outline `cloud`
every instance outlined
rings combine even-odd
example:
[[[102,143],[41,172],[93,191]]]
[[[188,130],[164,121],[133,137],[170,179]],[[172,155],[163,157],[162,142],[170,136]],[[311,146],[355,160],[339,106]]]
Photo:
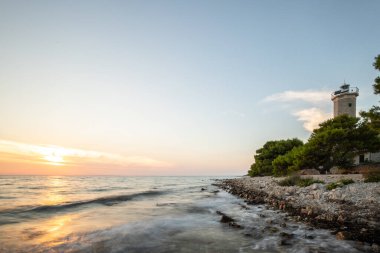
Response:
[[[317,104],[323,102],[329,102],[331,94],[331,92],[326,91],[306,90],[304,91],[285,91],[280,93],[276,93],[269,96],[265,97],[263,101],[266,102],[288,102],[303,101],[308,103]]]
[[[169,163],[155,159],[143,156],[125,156],[118,154],[88,150],[68,148],[51,145],[40,145],[16,142],[7,140],[0,140],[0,153],[3,161],[5,159],[20,162],[34,163],[56,165],[114,165],[122,167],[171,167]]]
[[[332,113],[327,113],[320,109],[319,108],[313,107],[314,108],[302,109],[292,114],[297,117],[297,120],[304,122],[303,126],[307,131],[312,132],[314,129],[318,127],[320,123],[332,117]]]
[[[311,132],[318,127],[320,123],[332,117],[332,113],[327,112],[320,107],[325,109],[332,105],[330,100],[331,96],[331,92],[323,90],[314,90],[292,91],[291,90],[270,95],[264,98],[262,101],[267,103],[270,102],[279,103],[286,106],[281,107],[292,112],[291,114],[297,118],[297,120],[303,122],[303,126],[307,131]]]

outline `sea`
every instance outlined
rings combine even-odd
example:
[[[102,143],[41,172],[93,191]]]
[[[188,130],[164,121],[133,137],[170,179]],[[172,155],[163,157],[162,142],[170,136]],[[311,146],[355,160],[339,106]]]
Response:
[[[369,246],[357,242],[337,240],[330,230],[312,228],[305,224],[294,220],[282,212],[268,208],[264,205],[249,205],[242,200],[214,186],[222,177],[139,177],[107,176],[0,176],[0,253],[17,252],[86,252],[90,253],[117,252],[229,252],[310,252],[343,253],[367,251]],[[223,214],[235,220],[234,224],[221,222]]]

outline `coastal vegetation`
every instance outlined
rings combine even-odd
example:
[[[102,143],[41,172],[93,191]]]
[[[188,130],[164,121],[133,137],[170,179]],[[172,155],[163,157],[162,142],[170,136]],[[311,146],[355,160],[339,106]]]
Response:
[[[335,189],[339,187],[343,187],[345,185],[351,184],[355,182],[351,179],[342,179],[336,182],[333,182],[327,185],[326,188],[328,190],[330,190]]]
[[[324,183],[323,181],[307,177],[308,178],[302,178],[298,175],[291,175],[280,181],[277,183],[281,186],[293,186],[306,187],[311,185],[315,183]]]
[[[380,94],[380,76],[379,76],[375,78],[373,86],[374,92],[376,94]],[[375,56],[375,60],[373,64],[373,65],[375,69],[380,71],[380,56],[379,54],[376,58]]]
[[[275,141],[269,141],[265,143],[263,147],[257,150],[256,149],[255,162],[251,167],[249,171],[249,176],[264,176],[273,175],[274,171],[273,162],[277,157],[283,155],[287,153],[295,148],[303,145],[302,141],[296,138],[292,139]]]
[[[380,172],[378,171],[374,171],[370,172],[366,174],[364,174],[364,178],[366,179],[363,181],[367,183],[380,182]]]
[[[319,124],[319,128],[314,129],[308,140],[305,144],[300,140],[296,138],[292,139],[269,141],[265,143],[263,147],[257,150],[254,156],[255,161],[251,166],[248,172],[249,176],[285,176],[300,170],[307,169],[315,169],[323,173],[329,172],[331,168],[335,167],[342,168],[351,168],[354,164],[354,158],[359,155],[369,152],[376,152],[380,150],[380,106],[374,106],[367,111],[360,111],[360,117],[353,117],[346,115],[341,115],[323,122]],[[375,95],[380,93],[380,76],[377,76],[373,85]],[[378,54],[373,65],[375,69],[380,71],[380,56]]]
[[[380,132],[380,106],[373,105],[368,111],[362,111],[361,110],[360,115],[369,125],[371,127],[379,132]],[[380,76],[377,76],[374,81],[373,87],[374,91],[374,94],[379,95],[380,95]],[[373,65],[376,70],[380,71],[380,53],[376,58],[375,56],[375,61]]]

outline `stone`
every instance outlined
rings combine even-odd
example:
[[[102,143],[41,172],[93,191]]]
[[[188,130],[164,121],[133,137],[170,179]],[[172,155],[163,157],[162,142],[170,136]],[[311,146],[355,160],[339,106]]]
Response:
[[[229,222],[229,224],[230,226],[235,228],[242,229],[243,227],[235,222]]]
[[[229,216],[228,216],[222,212],[220,211],[216,211],[217,214],[222,216],[220,222],[225,223],[234,222],[235,220]]]
[[[300,175],[320,175],[320,172],[318,170],[314,169],[305,169],[300,171]]]
[[[291,234],[285,232],[281,232],[280,235],[282,237],[280,241],[280,245],[291,245],[291,240],[294,236],[295,235]]]
[[[305,239],[314,239],[314,236],[310,235],[306,235],[305,233]]]
[[[335,166],[331,168],[330,171],[331,174],[342,174],[342,170],[340,169],[336,166]]]
[[[380,221],[378,218],[378,210],[380,210],[380,183],[364,183],[361,175],[356,175],[328,175],[312,176],[316,179],[323,180],[326,184],[314,184],[308,187],[300,187],[296,186],[286,187],[279,186],[277,182],[282,179],[267,177],[253,178],[247,177],[221,181],[222,182],[220,187],[235,195],[240,196],[245,199],[247,203],[258,204],[266,204],[274,210],[282,210],[286,209],[291,216],[285,219],[305,222],[307,218],[310,223],[318,227],[335,229],[337,238],[342,240],[346,239],[363,241],[372,244],[380,245],[380,241],[378,235],[378,229],[373,229],[380,227]],[[335,189],[330,191],[326,189],[326,185],[330,183],[339,181],[342,178],[354,179],[355,183]],[[272,224],[265,229],[266,232],[275,231],[269,228],[274,225]],[[286,220],[278,221],[278,228],[283,227],[282,223]],[[269,215],[257,214],[261,217],[266,216],[265,220],[269,220]],[[285,226],[292,227],[289,223]],[[284,243],[288,243],[285,239]]]
[[[378,244],[374,243],[373,243],[371,247],[372,251],[378,253],[380,253],[380,246]]]
[[[337,219],[337,221],[342,223],[346,220],[345,219],[343,215],[339,215]]]
[[[289,240],[285,239],[281,239],[280,241],[280,245],[284,246],[288,246],[292,245]]]
[[[269,232],[272,233],[276,233],[280,230],[276,227],[268,227]]]
[[[336,233],[336,239],[341,240],[348,240],[349,238],[349,234],[347,232],[343,231],[338,231],[340,232]]]

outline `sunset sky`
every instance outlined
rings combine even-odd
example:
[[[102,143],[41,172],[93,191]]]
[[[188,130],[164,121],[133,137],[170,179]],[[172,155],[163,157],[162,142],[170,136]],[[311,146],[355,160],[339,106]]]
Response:
[[[0,0],[0,174],[97,175],[241,175],[246,173],[253,160],[254,151],[270,140],[298,137],[305,141],[314,127],[332,115],[331,93],[345,81],[360,89],[357,105],[358,110],[367,109],[380,99],[371,93],[373,80],[378,74],[372,66],[375,56],[380,53],[379,11],[380,0],[358,1],[329,0],[309,1],[222,1],[218,0],[194,1],[94,1],[36,1]]]

